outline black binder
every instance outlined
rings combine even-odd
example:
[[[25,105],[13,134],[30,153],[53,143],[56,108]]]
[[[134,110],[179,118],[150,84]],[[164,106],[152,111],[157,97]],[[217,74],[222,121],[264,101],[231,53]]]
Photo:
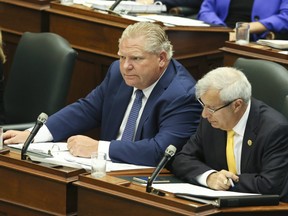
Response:
[[[233,207],[254,206],[266,206],[279,205],[279,201],[280,199],[279,195],[263,195],[233,196],[214,197],[206,196],[197,196],[185,193],[175,193],[175,196],[181,198],[207,204],[211,204],[217,207]]]

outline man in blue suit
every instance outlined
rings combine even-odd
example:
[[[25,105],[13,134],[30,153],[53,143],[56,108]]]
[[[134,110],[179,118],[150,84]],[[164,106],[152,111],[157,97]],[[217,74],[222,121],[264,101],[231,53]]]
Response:
[[[68,138],[67,142],[69,150],[74,156],[89,157],[93,151],[106,152],[111,161],[154,166],[160,161],[168,145],[173,144],[179,151],[191,134],[195,132],[199,122],[201,107],[195,98],[195,81],[184,67],[178,62],[172,58],[173,52],[172,47],[163,28],[156,24],[145,22],[139,22],[126,28],[119,41],[119,60],[112,63],[103,82],[84,98],[68,106],[51,116],[35,137],[35,141],[60,141]],[[142,105],[136,124],[135,133],[130,141],[121,139],[135,96],[136,90],[142,90],[144,95],[141,101]],[[24,142],[29,132],[8,131],[4,134],[5,144]],[[77,135],[96,127],[101,127],[101,133],[100,140],[95,140],[87,136]]]
[[[196,184],[199,184],[217,190],[231,190],[239,192],[267,194],[276,194],[280,195],[282,201],[288,202],[288,121],[284,116],[266,104],[251,97],[251,86],[244,74],[236,69],[227,67],[223,67],[214,70],[206,74],[196,85],[196,95],[203,107],[202,117],[197,131],[184,146],[182,150],[175,156],[171,169],[174,174],[185,181]],[[231,133],[231,139],[227,139]]]

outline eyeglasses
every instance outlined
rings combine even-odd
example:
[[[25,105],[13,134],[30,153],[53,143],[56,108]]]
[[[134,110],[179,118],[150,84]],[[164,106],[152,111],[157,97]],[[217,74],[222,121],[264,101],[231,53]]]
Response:
[[[201,98],[197,98],[198,102],[200,103],[204,110],[205,107],[211,114],[214,114],[215,112],[220,110],[226,107],[227,107],[235,101],[238,99],[232,100],[234,101],[229,102],[226,104],[218,108],[214,109],[208,107],[202,102]]]

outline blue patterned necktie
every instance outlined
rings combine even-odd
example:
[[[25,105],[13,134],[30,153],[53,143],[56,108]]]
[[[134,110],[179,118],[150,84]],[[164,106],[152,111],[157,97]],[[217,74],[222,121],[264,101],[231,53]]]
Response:
[[[124,130],[121,140],[124,141],[133,141],[134,137],[135,130],[136,126],[136,121],[138,117],[138,115],[142,105],[142,100],[143,94],[142,90],[136,90],[136,96],[134,100],[133,105],[130,112],[127,123]]]

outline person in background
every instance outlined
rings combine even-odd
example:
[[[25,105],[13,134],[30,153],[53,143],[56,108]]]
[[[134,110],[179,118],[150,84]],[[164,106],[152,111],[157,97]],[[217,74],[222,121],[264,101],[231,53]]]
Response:
[[[221,67],[207,73],[204,77],[197,82],[196,87],[196,95],[203,108],[201,121],[196,133],[190,137],[189,141],[184,146],[180,152],[176,154],[170,168],[172,172],[178,177],[187,182],[208,187],[215,190],[231,190],[239,192],[257,193],[264,194],[279,194],[282,201],[288,202],[288,121],[282,114],[262,102],[251,97],[251,86],[245,75],[240,71],[234,68],[226,67]]]
[[[198,19],[210,24],[230,27],[234,30],[236,22],[249,22],[250,24],[251,41],[256,41],[259,39],[288,39],[288,0],[275,0],[267,2],[262,0],[220,0],[204,0],[201,6],[201,8],[198,14]],[[231,34],[231,40],[235,39],[235,34]]]
[[[179,151],[183,145],[196,130],[198,125],[202,109],[195,97],[195,87],[196,82],[187,70],[178,62],[172,58],[173,48],[164,30],[160,25],[147,22],[139,22],[127,27],[119,40],[119,49],[118,54],[120,59],[112,63],[103,82],[84,98],[80,99],[76,103],[71,104],[49,117],[46,123],[40,130],[34,141],[52,141],[56,142],[67,139],[68,147],[71,154],[82,157],[90,157],[91,153],[97,151],[107,153],[108,158],[114,162],[120,162],[143,165],[156,166],[163,156],[166,148],[172,143]],[[127,139],[126,124],[130,119],[130,110],[135,110],[132,106],[135,96],[141,105],[136,125],[131,138]],[[29,135],[29,131],[10,131],[4,133],[4,144],[23,143]],[[79,134],[97,127],[101,127],[100,141]]]
[[[0,30],[0,124],[5,124],[5,116],[4,99],[4,73],[3,64],[5,63],[6,59],[6,57],[3,50],[3,47],[2,34]]]
[[[159,2],[161,2],[166,5],[167,9],[167,11],[176,15],[190,16],[197,15],[198,12],[203,1],[204,0],[159,0]],[[179,9],[179,11],[176,10]]]

